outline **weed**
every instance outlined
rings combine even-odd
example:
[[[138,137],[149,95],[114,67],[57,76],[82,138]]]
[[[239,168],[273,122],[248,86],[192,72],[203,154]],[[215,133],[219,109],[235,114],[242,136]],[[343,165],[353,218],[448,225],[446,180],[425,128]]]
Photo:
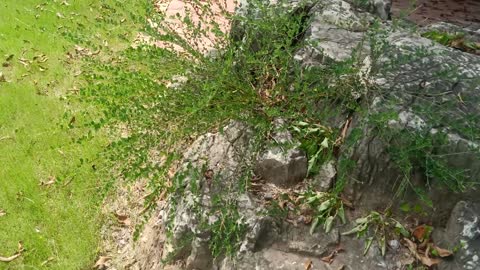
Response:
[[[310,232],[312,235],[319,224],[323,224],[323,228],[327,233],[330,232],[333,227],[335,220],[338,219],[343,223],[347,222],[346,221],[345,212],[342,200],[338,197],[332,194],[321,192],[316,192],[309,190],[298,197],[299,202],[308,205],[313,211],[313,219],[312,224],[310,230]]]
[[[355,220],[355,227],[349,231],[342,233],[342,235],[348,235],[355,234],[359,237],[365,237],[366,239],[364,250],[364,256],[368,252],[374,240],[378,245],[381,251],[382,256],[384,256],[386,252],[387,241],[388,235],[393,232],[398,235],[401,235],[409,238],[410,234],[401,223],[394,219],[390,217],[388,213],[386,214],[382,214],[375,211],[371,211],[367,216],[359,218]]]

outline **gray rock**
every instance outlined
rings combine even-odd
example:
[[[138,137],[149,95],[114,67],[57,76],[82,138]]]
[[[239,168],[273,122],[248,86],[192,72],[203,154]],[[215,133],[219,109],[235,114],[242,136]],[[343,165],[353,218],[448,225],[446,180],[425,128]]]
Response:
[[[295,59],[302,62],[303,66],[324,65],[332,61],[339,62],[349,59],[354,52],[364,56],[359,58],[362,68],[361,77],[378,87],[377,95],[369,100],[370,115],[355,115],[351,129],[362,129],[363,136],[352,149],[342,148],[342,157],[353,160],[356,164],[346,189],[358,208],[372,209],[384,206],[386,201],[392,201],[398,188],[398,184],[404,176],[390,156],[388,148],[392,141],[385,141],[378,132],[378,127],[368,124],[368,118],[380,113],[396,114],[386,128],[429,136],[436,134],[445,134],[447,140],[435,146],[444,163],[456,170],[463,170],[467,177],[478,183],[480,172],[479,137],[468,130],[480,130],[480,57],[445,47],[409,31],[391,28],[385,23],[377,34],[379,41],[375,48],[370,47],[366,39],[366,28],[372,17],[357,11],[352,5],[340,0],[329,0],[320,2],[311,9],[312,22],[305,35],[308,44],[295,55]],[[427,181],[430,185],[429,195],[433,200],[435,211],[430,212],[434,223],[439,224],[447,218],[449,212],[460,198],[479,201],[478,190],[474,188],[468,189],[462,193],[454,194],[422,171],[414,169],[410,182],[414,185],[424,186]],[[443,200],[444,196],[450,196],[451,200]],[[412,196],[408,198],[414,201],[419,198]],[[419,168],[425,164],[416,164]],[[376,49],[373,55],[371,49]]]
[[[197,238],[192,241],[192,250],[189,256],[186,261],[186,270],[205,269],[212,269],[212,264],[213,260],[208,244],[208,239],[203,239]]]
[[[445,230],[436,232],[433,233],[434,240],[439,246],[453,250],[454,249],[459,249],[454,255],[453,260],[444,260],[438,267],[439,270],[452,270],[456,269],[475,270],[480,269],[480,203],[471,203],[459,201],[453,210],[449,219]]]
[[[140,269],[163,269],[162,257],[186,262],[186,269],[194,269],[203,270],[212,269],[213,261],[208,245],[210,238],[210,232],[202,222],[213,223],[219,218],[210,211],[213,197],[220,194],[223,198],[235,201],[242,219],[248,226],[252,226],[247,242],[255,241],[257,232],[261,231],[261,227],[256,226],[262,219],[255,214],[263,208],[257,206],[245,193],[241,192],[238,183],[239,179],[247,172],[245,168],[249,168],[253,155],[252,147],[253,133],[247,126],[239,122],[232,121],[224,128],[222,133],[208,133],[200,137],[189,147],[185,153],[175,181],[178,189],[185,192],[172,195],[166,208],[153,216],[140,236],[141,240],[137,248],[137,264]],[[165,236],[165,227],[169,227],[170,237]],[[207,177],[204,173],[205,168],[212,174]]]
[[[275,145],[269,148],[258,157],[255,167],[255,173],[267,181],[280,186],[289,186],[297,183],[303,180],[307,174],[308,161],[305,153],[299,147],[299,142],[294,142],[292,136],[288,130],[285,121],[281,119],[276,119],[274,122],[274,132],[272,137],[275,142]]]
[[[336,169],[336,165],[334,160],[331,160],[322,165],[318,174],[313,177],[313,181],[312,183],[314,188],[318,191],[325,192],[331,189],[337,173]]]
[[[436,31],[446,33],[453,35],[462,35],[465,40],[473,42],[480,42],[480,24],[476,24],[476,25],[472,23],[472,25],[467,27],[461,27],[450,23],[444,22],[437,22],[439,23],[434,23],[423,27],[419,29],[419,33],[422,34],[432,31]]]
[[[352,57],[353,51],[358,49],[359,54],[365,53],[369,50],[367,43],[362,42],[370,21],[374,19],[369,13],[358,13],[351,4],[340,0],[325,0],[317,3],[310,11],[311,23],[305,34],[305,41],[308,45],[297,52],[294,58],[305,66],[317,65],[331,61],[344,61]]]
[[[368,7],[369,11],[381,18],[383,20],[387,20],[391,19],[391,11],[392,1],[390,0],[369,0],[368,3]]]

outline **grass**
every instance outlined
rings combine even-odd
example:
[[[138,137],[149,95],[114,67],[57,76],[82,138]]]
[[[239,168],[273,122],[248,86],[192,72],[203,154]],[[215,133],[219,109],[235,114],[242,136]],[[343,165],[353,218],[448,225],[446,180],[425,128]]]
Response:
[[[97,58],[106,58],[129,45],[128,41],[139,27],[132,13],[142,16],[142,4],[119,0],[97,1],[63,1],[8,0],[0,2],[0,62],[5,63],[0,69],[8,82],[0,82],[0,209],[7,213],[0,217],[0,256],[9,256],[16,252],[18,242],[22,240],[25,251],[19,258],[9,263],[0,263],[0,269],[85,269],[91,266],[98,252],[99,236],[99,209],[106,172],[103,168],[96,166],[98,154],[107,143],[107,138],[99,133],[92,139],[78,143],[78,138],[83,135],[82,128],[68,128],[68,123],[76,116],[74,127],[81,127],[83,119],[77,111],[96,111],[87,105],[64,98],[74,89],[80,88],[87,83],[78,73],[85,72],[85,60],[68,58],[67,52],[73,52],[75,45],[101,51]],[[39,185],[53,181],[52,185]]]

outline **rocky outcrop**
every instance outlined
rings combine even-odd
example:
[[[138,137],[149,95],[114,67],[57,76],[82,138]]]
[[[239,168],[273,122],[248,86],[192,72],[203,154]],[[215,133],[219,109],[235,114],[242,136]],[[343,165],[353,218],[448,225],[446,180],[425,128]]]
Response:
[[[396,261],[404,255],[400,249],[382,258],[377,247],[371,249],[367,256],[363,256],[363,242],[349,237],[343,239],[340,247],[340,230],[336,228],[327,233],[320,230],[309,232],[310,228],[301,221],[293,224],[282,219],[277,219],[266,211],[265,200],[241,188],[239,183],[243,179],[243,174],[255,155],[252,151],[252,130],[240,122],[232,121],[222,132],[205,134],[197,139],[187,150],[173,183],[177,191],[167,200],[160,203],[157,210],[145,226],[136,245],[134,260],[130,265],[130,269],[195,269],[202,270],[217,269],[221,270],[278,269],[305,269],[306,265],[315,269],[374,269],[379,266],[384,267],[396,265]],[[212,257],[212,243],[213,231],[218,221],[244,228],[238,235],[238,252],[233,256]],[[222,219],[223,210],[231,206],[238,215],[228,216],[231,220]],[[330,179],[332,168],[325,168],[324,176]],[[324,258],[330,255],[336,259],[331,262]],[[223,237],[227,237],[236,231],[230,231]],[[363,261],[362,266],[358,266],[359,259]]]
[[[211,269],[213,264],[212,252],[209,246],[212,228],[216,222],[225,217],[219,215],[219,210],[231,204],[239,213],[238,225],[253,226],[259,222],[255,214],[259,209],[254,205],[247,193],[241,191],[241,180],[246,181],[244,174],[252,159],[252,131],[242,123],[233,121],[224,128],[222,133],[208,133],[198,138],[185,153],[180,167],[175,177],[176,192],[172,195],[167,204],[153,217],[140,238],[140,243],[138,247],[138,265],[140,269],[164,269],[163,259],[171,263],[179,260],[185,262],[184,269]],[[168,230],[170,237],[165,237]]]
[[[274,146],[269,147],[261,154],[257,160],[255,170],[256,174],[271,183],[282,186],[291,186],[300,182],[307,176],[307,171],[308,163],[306,154],[299,147],[300,143],[294,141],[292,136],[288,130],[284,119],[276,119],[273,124],[274,126],[274,130],[272,136]]]
[[[456,205],[451,214],[445,229],[444,231],[439,230],[434,236],[436,242],[457,251],[453,259],[440,264],[438,268],[440,270],[469,269],[480,269],[480,203],[468,203],[464,201],[460,201]]]
[[[355,88],[355,99],[367,112],[344,112],[351,119],[345,127],[347,140],[355,131],[361,135],[351,144],[343,144],[334,155],[338,160],[327,161],[309,183],[315,191],[329,191],[341,173],[346,180],[344,204],[356,209],[346,214],[352,220],[362,212],[394,206],[399,201],[396,196],[400,182],[407,191],[403,198],[414,203],[420,203],[415,187],[427,187],[426,195],[433,199],[430,214],[419,218],[431,221],[438,227],[446,224],[445,237],[434,239],[452,249],[459,242],[465,244],[453,261],[442,264],[441,269],[478,269],[478,208],[479,197],[477,188],[480,172],[479,135],[473,131],[480,130],[480,60],[477,56],[442,46],[411,31],[393,27],[389,22],[377,23],[374,16],[343,0],[324,0],[309,3],[309,16],[311,23],[305,31],[305,46],[296,53],[295,58],[304,68],[333,64],[353,59],[365,88],[374,89],[370,93]],[[241,122],[232,121],[221,131],[200,136],[186,151],[172,183],[176,190],[165,203],[160,205],[140,235],[133,269],[225,269],[400,269],[414,261],[398,239],[390,239],[386,256],[382,256],[376,243],[363,255],[365,241],[339,234],[347,227],[334,228],[328,234],[318,230],[310,232],[306,218],[280,220],[272,218],[264,204],[276,202],[281,210],[289,209],[288,201],[296,201],[297,197],[283,200],[277,193],[259,196],[248,190],[247,185],[253,179],[261,178],[274,191],[301,190],[302,181],[307,175],[307,157],[287,129],[287,122],[276,118],[270,144],[257,154],[253,147],[254,138],[252,129]],[[238,251],[233,257],[216,254],[212,244],[214,233],[223,237],[235,237]],[[388,19],[389,1],[368,1],[370,9],[383,19]],[[342,159],[352,160],[356,165],[347,172],[340,171]],[[224,233],[225,223],[232,225],[231,230]],[[442,171],[444,164],[454,171]],[[293,10],[300,4],[296,2],[289,7]],[[409,146],[416,152],[408,153]],[[334,123],[335,128],[343,123]]]
[[[357,114],[353,116],[354,121],[349,130],[360,129],[364,134],[352,149],[343,149],[342,154],[356,163],[355,168],[348,178],[352,180],[346,189],[359,208],[370,209],[385,205],[385,201],[392,201],[400,183],[409,187],[430,185],[428,192],[433,201],[435,220],[440,222],[446,219],[449,212],[460,198],[477,199],[477,187],[480,173],[479,137],[470,131],[480,129],[480,111],[477,105],[480,100],[480,57],[443,46],[408,30],[392,27],[388,22],[374,28],[369,26],[375,17],[367,13],[358,12],[354,6],[340,0],[328,0],[320,2],[312,8],[310,14],[312,21],[306,33],[307,46],[297,52],[295,58],[305,66],[316,66],[353,59],[362,66],[359,75],[370,85],[374,85],[376,91],[365,94],[361,100],[369,110],[369,115]],[[399,140],[404,136],[417,136],[419,140],[426,137],[426,143],[433,144],[421,151],[429,151],[428,158],[434,157],[435,161],[415,160],[407,176],[410,180],[406,183],[405,172],[398,164],[400,158],[391,153],[391,145],[406,143]],[[437,168],[425,167],[442,164],[456,172],[463,172],[462,179],[446,179],[432,172]],[[381,123],[374,123],[375,117],[382,116],[391,118]],[[460,185],[455,193],[451,192],[456,182]],[[461,181],[472,184],[466,188],[461,186]],[[392,136],[385,138],[385,130],[390,130]],[[452,199],[447,202],[442,198],[447,194]],[[409,200],[416,200],[415,196],[410,196]],[[412,160],[416,157],[403,157]]]

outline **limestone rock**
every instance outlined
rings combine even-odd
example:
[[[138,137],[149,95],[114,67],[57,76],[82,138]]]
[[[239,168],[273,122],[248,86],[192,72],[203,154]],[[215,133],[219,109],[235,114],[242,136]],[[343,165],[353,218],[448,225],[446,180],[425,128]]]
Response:
[[[274,122],[274,134],[272,135],[275,145],[269,148],[259,156],[255,166],[255,173],[267,181],[280,186],[287,186],[295,184],[303,180],[307,174],[308,161],[305,153],[299,147],[299,143],[293,141],[292,135],[290,133],[287,129],[285,121],[282,119],[276,119]]]
[[[329,190],[333,187],[333,182],[337,173],[335,165],[335,161],[331,160],[321,166],[319,173],[313,177],[313,181],[312,183],[314,188],[318,191],[325,192]]]
[[[463,201],[459,201],[453,210],[447,224],[445,231],[441,231],[435,232],[433,236],[435,241],[439,246],[451,249],[458,248],[458,251],[454,255],[454,259],[449,261],[443,261],[438,268],[440,270],[447,270],[462,269],[469,270],[480,269],[480,203],[470,203]]]

